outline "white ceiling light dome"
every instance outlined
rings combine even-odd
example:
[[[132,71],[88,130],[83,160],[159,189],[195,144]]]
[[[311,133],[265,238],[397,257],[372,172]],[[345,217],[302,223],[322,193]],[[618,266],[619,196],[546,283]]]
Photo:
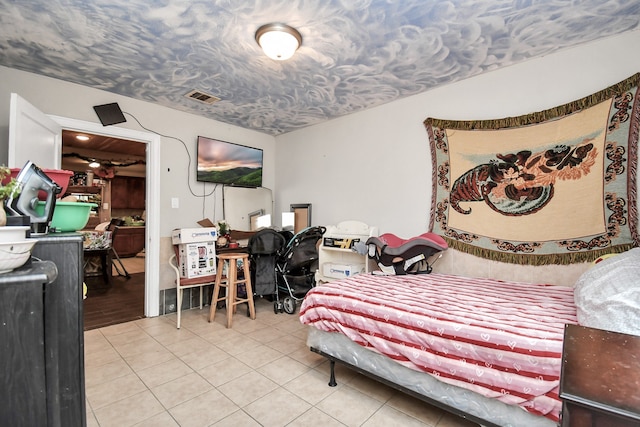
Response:
[[[255,32],[255,39],[269,58],[276,60],[286,60],[292,57],[295,52],[302,43],[302,35],[294,28],[285,24],[279,23],[271,23],[262,26]]]

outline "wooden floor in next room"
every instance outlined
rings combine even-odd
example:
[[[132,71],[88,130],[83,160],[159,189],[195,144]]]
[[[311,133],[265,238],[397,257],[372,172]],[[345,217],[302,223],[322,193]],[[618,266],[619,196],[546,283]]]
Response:
[[[87,286],[87,297],[84,302],[84,331],[144,318],[144,295],[145,289],[144,252],[134,257],[123,258],[122,262],[130,277],[120,276],[114,267],[110,284],[105,283],[101,275],[86,277],[85,282]]]

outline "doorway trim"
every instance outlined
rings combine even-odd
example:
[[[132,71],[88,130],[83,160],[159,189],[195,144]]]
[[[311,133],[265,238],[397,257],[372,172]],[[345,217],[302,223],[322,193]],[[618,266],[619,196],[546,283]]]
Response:
[[[155,317],[159,315],[159,301],[160,295],[159,282],[159,269],[160,250],[159,227],[160,203],[159,199],[160,167],[160,149],[161,137],[156,134],[112,126],[105,127],[100,124],[96,123],[50,115],[48,116],[55,121],[65,130],[76,131],[131,140],[147,144],[146,157],[146,197],[145,276],[145,292],[144,315],[148,317]]]

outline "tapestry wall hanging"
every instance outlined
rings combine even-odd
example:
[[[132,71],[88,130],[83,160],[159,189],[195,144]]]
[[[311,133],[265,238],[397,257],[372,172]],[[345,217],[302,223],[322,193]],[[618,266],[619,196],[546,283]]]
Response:
[[[621,252],[638,245],[636,191],[636,177],[640,115],[639,73],[624,81],[583,99],[552,109],[519,117],[481,121],[452,121],[429,118],[424,121],[430,141],[433,164],[433,196],[430,223],[431,230],[443,236],[451,248],[493,260],[529,265],[560,264],[589,261],[604,253]]]

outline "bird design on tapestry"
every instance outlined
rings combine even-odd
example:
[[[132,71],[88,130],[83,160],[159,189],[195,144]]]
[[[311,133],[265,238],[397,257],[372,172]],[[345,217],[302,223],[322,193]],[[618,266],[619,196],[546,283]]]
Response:
[[[586,139],[573,147],[563,144],[534,154],[530,151],[524,150],[514,154],[496,154],[497,159],[477,166],[467,171],[454,182],[450,196],[451,207],[457,212],[467,215],[473,210],[460,207],[461,202],[483,201],[493,210],[507,216],[518,216],[531,214],[537,212],[549,203],[553,197],[555,180],[576,180],[589,173],[595,162],[597,151],[590,139]]]

